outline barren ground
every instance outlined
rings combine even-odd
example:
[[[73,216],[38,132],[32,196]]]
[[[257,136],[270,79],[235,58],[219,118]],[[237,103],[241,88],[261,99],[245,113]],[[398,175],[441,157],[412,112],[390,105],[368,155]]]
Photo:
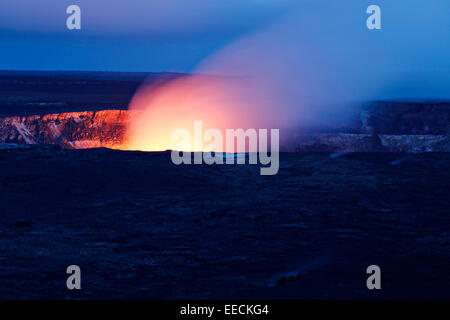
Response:
[[[176,166],[171,163],[169,153],[124,152],[105,149],[77,150],[62,150],[56,147],[29,146],[21,149],[0,150],[0,298],[287,298],[450,298],[450,223],[449,208],[450,154],[348,154],[335,158],[326,153],[281,154],[281,168],[277,176],[259,176],[259,166],[206,165]],[[372,264],[380,265],[382,272],[382,290],[377,292],[366,290],[366,267]],[[82,291],[73,292],[66,289],[66,266],[78,264],[82,270]]]

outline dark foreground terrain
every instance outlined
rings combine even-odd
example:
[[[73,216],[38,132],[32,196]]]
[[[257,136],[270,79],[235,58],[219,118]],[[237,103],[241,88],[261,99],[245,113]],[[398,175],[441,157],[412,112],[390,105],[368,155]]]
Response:
[[[449,209],[450,153],[436,153],[408,155],[379,153],[370,154],[358,153],[339,155],[305,153],[281,154],[281,168],[277,176],[259,176],[259,165],[173,166],[169,153],[124,152],[105,149],[63,150],[53,146],[26,146],[19,149],[0,150],[0,298],[289,298],[450,298],[450,220]],[[82,268],[82,291],[66,290],[66,267],[73,263]],[[380,265],[382,274],[382,290],[370,291],[366,288],[366,267],[372,264]]]

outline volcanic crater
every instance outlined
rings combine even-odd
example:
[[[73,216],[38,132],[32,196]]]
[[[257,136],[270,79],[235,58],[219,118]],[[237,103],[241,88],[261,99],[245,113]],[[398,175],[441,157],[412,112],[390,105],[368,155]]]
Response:
[[[35,144],[54,144],[66,149],[78,149],[103,147],[115,149],[126,149],[126,133],[131,114],[137,112],[126,110],[129,102],[144,80],[148,83],[163,84],[183,75],[178,74],[110,73],[85,73],[81,72],[69,73],[35,72],[0,72],[0,143],[12,145]],[[432,152],[450,152],[450,102],[428,101],[401,102],[397,101],[375,101],[360,105],[346,124],[339,127],[325,126],[313,129],[287,128],[280,130],[280,151],[295,152],[403,152],[409,153]]]

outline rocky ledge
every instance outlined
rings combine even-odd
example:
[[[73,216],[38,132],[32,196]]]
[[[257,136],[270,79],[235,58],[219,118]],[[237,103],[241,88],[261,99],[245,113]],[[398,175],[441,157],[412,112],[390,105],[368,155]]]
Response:
[[[104,110],[100,111],[93,111],[62,113],[40,115],[24,116],[17,116],[0,118],[0,142],[4,143],[27,144],[55,144],[68,149],[96,148],[96,147],[119,148],[123,141],[124,136],[128,119],[128,112],[125,110]]]
[[[285,135],[281,148],[285,151],[316,152],[402,152],[411,153],[434,152],[450,152],[450,102],[411,102],[377,101],[364,104],[346,127],[338,128],[323,128],[313,132],[305,133],[292,131]]]
[[[450,152],[450,102],[372,102],[362,107],[349,125],[338,130],[325,128],[317,131],[307,133],[297,130],[281,130],[280,150],[291,152],[403,152],[410,153],[433,152]],[[123,145],[129,114],[128,110],[102,110],[97,111],[71,112],[9,117],[0,118],[0,143],[19,144],[55,144],[67,149],[75,149],[105,147],[119,150]]]

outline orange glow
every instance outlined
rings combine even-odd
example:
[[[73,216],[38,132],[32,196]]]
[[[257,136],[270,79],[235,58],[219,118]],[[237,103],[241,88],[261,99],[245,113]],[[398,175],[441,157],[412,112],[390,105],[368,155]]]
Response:
[[[158,87],[150,86],[141,88],[130,103],[130,119],[126,134],[126,143],[123,148],[131,150],[158,151],[170,150],[193,151],[204,151],[209,142],[204,142],[199,150],[190,143],[179,146],[179,142],[171,139],[172,133],[177,129],[187,129],[193,137],[194,121],[201,120],[203,124],[203,131],[212,128],[217,128],[225,135],[225,128],[250,128],[252,123],[258,117],[248,105],[249,100],[244,98],[242,87],[239,80],[235,79],[210,76],[200,76],[196,75],[182,78]]]

